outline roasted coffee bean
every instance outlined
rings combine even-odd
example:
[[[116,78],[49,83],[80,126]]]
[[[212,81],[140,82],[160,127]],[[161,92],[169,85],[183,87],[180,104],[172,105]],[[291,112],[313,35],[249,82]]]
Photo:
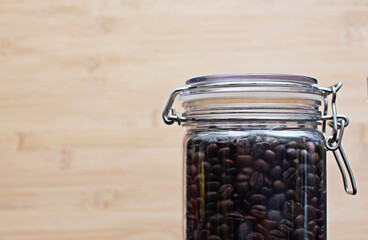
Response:
[[[296,180],[297,176],[297,172],[295,168],[290,168],[284,172],[283,175],[284,178],[288,186],[292,188],[295,187]]]
[[[316,212],[315,207],[314,207],[310,205],[306,205],[304,208],[306,209],[307,214],[308,218],[307,216],[308,221],[315,220],[316,218]]]
[[[280,219],[279,225],[279,229],[285,233],[288,233],[292,231],[294,227],[294,223],[290,220],[286,219],[282,219],[281,221]]]
[[[266,205],[267,200],[266,196],[265,196],[261,194],[253,194],[252,196],[251,194],[250,201],[253,205]]]
[[[213,166],[221,163],[220,159],[216,157],[214,157],[210,159],[210,164]]]
[[[219,149],[217,153],[218,153],[218,157],[221,159],[223,159],[230,158],[230,154],[231,150],[229,147],[225,147],[220,149]]]
[[[252,168],[242,168],[241,170],[241,174],[242,173],[248,176],[252,176],[251,175],[254,171],[254,169]]]
[[[285,154],[285,146],[281,144],[276,146],[273,149],[273,150],[276,155],[276,159],[279,160],[283,159]]]
[[[286,200],[283,207],[283,212],[284,216],[288,219],[294,219],[296,215],[298,212],[296,203],[292,200]]]
[[[272,151],[270,150],[266,150],[264,156],[266,161],[271,164],[276,158],[276,154]]]
[[[285,235],[282,231],[276,230],[272,230],[269,232],[269,236],[270,240],[283,240],[285,239]]]
[[[308,153],[307,150],[303,149],[301,150],[300,151],[300,163],[304,164],[308,163],[307,162]]]
[[[320,159],[319,154],[317,153],[308,153],[308,163],[310,164],[317,165],[319,163]]]
[[[286,149],[287,148],[292,148],[297,149],[298,147],[298,143],[294,141],[291,141],[285,144]]]
[[[297,158],[297,151],[293,148],[288,148],[286,151],[286,155],[288,160],[292,160],[296,158]]]
[[[209,144],[206,149],[206,154],[207,158],[212,158],[217,156],[217,152],[218,148],[217,144]]]
[[[234,189],[232,185],[230,184],[225,184],[221,186],[218,192],[219,196],[223,199],[229,199],[232,195],[234,191]]]
[[[198,236],[198,240],[207,240],[207,239],[210,235],[210,231],[206,230],[203,230],[199,232]]]
[[[316,149],[316,145],[312,142],[306,142],[305,145],[306,149],[310,152],[314,153]]]
[[[249,175],[243,174],[244,173],[239,173],[237,176],[236,180],[239,182],[249,181],[248,180],[250,179]]]
[[[244,181],[245,182],[236,182],[234,185],[235,190],[240,194],[244,194],[249,190],[249,186],[248,182]]]
[[[223,171],[224,173],[224,168],[219,164],[218,164],[214,165],[214,166],[210,168],[210,172],[214,174],[215,175],[220,175]]]
[[[267,196],[265,197],[270,197],[273,193],[272,189],[268,187],[262,187],[260,190],[260,194]]]
[[[209,202],[217,201],[218,197],[218,196],[217,192],[207,192],[206,195],[206,201]]]
[[[256,217],[259,218],[264,218],[266,217],[267,211],[265,210],[267,210],[265,206],[261,205],[254,205],[251,210],[251,214]]]
[[[259,143],[255,143],[251,148],[251,153],[254,159],[262,158],[264,154],[265,150],[265,146],[263,144]]]
[[[224,239],[227,237],[229,231],[229,227],[225,224],[221,224],[217,229],[218,232],[220,237]]]
[[[274,180],[280,179],[282,175],[282,171],[283,172],[281,167],[278,165],[275,166],[271,169],[269,173],[269,177]]]
[[[215,235],[211,235],[206,239],[209,240],[222,240],[219,236]]]
[[[276,210],[269,210],[267,214],[267,217],[269,220],[276,221],[276,222],[281,220],[282,219],[282,215],[280,211]]]
[[[276,180],[273,184],[273,188],[275,192],[280,193],[285,191],[286,187],[285,183],[284,182],[280,180]]]
[[[265,161],[261,159],[259,159],[255,161],[254,165],[254,169],[259,172],[263,173],[267,173],[268,172],[270,168],[270,164],[269,164]]]
[[[217,206],[220,211],[224,213],[232,211],[234,207],[234,202],[231,200],[223,200],[219,202],[218,202]]]
[[[226,219],[229,221],[233,221],[238,222],[242,221],[244,217],[243,214],[239,213],[241,212],[234,211],[232,212],[230,212],[226,214]]]
[[[278,222],[276,221],[271,220],[267,219],[264,219],[262,223],[265,228],[269,230],[272,229],[276,228],[278,224]]]
[[[249,234],[248,235],[246,239],[247,240],[264,240],[264,236],[262,234],[255,232]]]
[[[267,236],[269,231],[268,229],[261,224],[257,224],[255,227],[256,232],[258,232],[262,234],[263,236]]]
[[[294,200],[295,202],[296,198],[296,192],[294,190],[290,189],[286,191],[286,196],[288,200]]]
[[[253,189],[260,189],[263,185],[264,181],[264,177],[262,173],[258,172],[254,172],[251,176],[249,182],[250,187]]]
[[[303,228],[299,228],[294,230],[293,229],[292,235],[292,239],[299,240],[306,240],[304,239],[313,240],[314,238],[314,236],[312,232],[310,231],[305,231],[305,229]],[[304,237],[307,236],[307,238]]]
[[[252,159],[251,155],[238,155],[236,158],[236,166],[239,168],[252,167],[253,165],[253,157]]]
[[[301,215],[298,215],[295,219],[294,223],[297,228],[303,228],[304,226],[304,215],[300,214]]]
[[[250,145],[249,141],[247,140],[239,140],[236,145],[236,150],[237,154],[241,155],[245,155],[250,153],[251,146]]]
[[[219,214],[216,214],[210,217],[209,220],[209,221],[211,224],[216,226],[222,224],[224,220],[224,216],[223,215],[218,213]]]
[[[281,208],[286,199],[286,197],[284,193],[279,193],[274,195],[269,199],[268,204],[268,205],[270,209],[281,210]]]
[[[243,222],[245,223],[241,223],[239,226],[238,231],[238,239],[236,240],[240,239],[243,240],[241,239],[245,239],[249,232],[250,228],[247,223]]]

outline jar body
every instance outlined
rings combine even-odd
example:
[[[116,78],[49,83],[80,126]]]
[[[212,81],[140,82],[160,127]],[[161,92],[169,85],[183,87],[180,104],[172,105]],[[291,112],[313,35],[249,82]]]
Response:
[[[315,128],[301,127],[297,128],[277,127],[259,127],[231,128],[192,127],[188,129],[184,142],[184,186],[185,190],[184,205],[185,217],[184,230],[185,240],[216,240],[286,239],[299,240],[310,239],[326,240],[326,154],[323,135]]]

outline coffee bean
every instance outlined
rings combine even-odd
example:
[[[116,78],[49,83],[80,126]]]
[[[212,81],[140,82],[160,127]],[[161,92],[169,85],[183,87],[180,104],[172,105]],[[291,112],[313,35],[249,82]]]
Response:
[[[264,156],[266,161],[271,164],[276,158],[276,154],[272,151],[270,150],[266,150]]]
[[[264,240],[264,236],[262,234],[255,232],[249,234],[248,235],[246,239],[247,240]]]
[[[214,175],[218,175],[222,173],[223,171],[224,173],[224,171],[223,167],[219,164],[218,164],[214,165],[214,166],[210,168],[210,172],[214,174]]]
[[[298,212],[296,203],[292,200],[286,200],[283,207],[283,213],[285,217],[285,218],[290,219],[294,219],[296,215]]]
[[[297,151],[293,148],[288,148],[286,151],[286,155],[288,160],[292,160],[296,158],[297,158]]]
[[[239,226],[238,231],[238,236],[239,238],[237,239],[245,239],[248,234],[250,229],[247,223],[243,222],[245,223],[241,223]]]
[[[218,148],[217,144],[209,144],[206,149],[206,152],[207,158],[211,158],[216,157]]]
[[[304,239],[313,240],[314,238],[314,236],[312,232],[308,231],[307,231],[303,228],[297,228],[299,229],[295,229],[292,233],[292,239],[299,240],[306,240]],[[304,237],[308,236],[307,237],[307,238]]]
[[[206,230],[201,230],[198,235],[198,240],[207,240],[207,239],[210,235],[210,231]]]
[[[270,209],[281,210],[281,208],[286,199],[286,197],[284,193],[280,193],[273,195],[269,200],[268,205]]]
[[[251,148],[251,153],[253,157],[253,158],[257,159],[262,157],[265,151],[265,148],[263,144],[259,143],[255,143]]]
[[[232,212],[230,212],[226,214],[226,219],[229,221],[233,221],[238,222],[242,221],[244,217],[243,216],[240,212],[234,211]]]
[[[239,168],[252,167],[253,163],[253,157],[252,159],[251,155],[238,155],[236,158],[236,166]]]
[[[206,186],[207,191],[218,191],[219,187],[220,189],[220,184],[219,182],[211,181],[212,182],[208,182],[207,181]]]
[[[276,155],[276,159],[279,160],[283,159],[285,155],[285,146],[281,144],[276,146],[273,149],[273,150]]]
[[[294,190],[290,189],[286,191],[286,196],[288,200],[294,200],[295,202],[296,198],[296,192]]]
[[[304,226],[304,215],[300,214],[301,215],[298,215],[295,219],[294,223],[297,228],[303,228]]]
[[[249,181],[248,180],[250,179],[249,175],[243,174],[244,173],[239,173],[237,176],[236,180],[239,182]]]
[[[235,190],[240,194],[244,194],[249,190],[249,186],[248,182],[244,181],[245,182],[236,182],[234,185]]]
[[[314,207],[310,205],[306,205],[305,207],[307,214],[308,218],[307,216],[308,221],[315,220],[316,218],[316,212],[315,207]]]
[[[265,198],[267,197],[261,194],[253,194],[252,196],[251,194],[250,201],[253,205],[266,205],[267,198]]]
[[[229,231],[229,227],[225,224],[221,224],[223,225],[220,225],[217,229],[218,232],[220,237],[224,239],[227,237]]]
[[[256,217],[259,218],[265,218],[267,213],[266,208],[265,206],[261,205],[254,205],[251,210],[251,214]]]
[[[263,236],[267,236],[269,231],[267,228],[266,228],[261,224],[257,224],[255,227],[256,232],[258,232],[262,234]]]
[[[291,141],[285,144],[286,149],[287,148],[292,148],[297,149],[298,147],[298,143],[294,141]]]
[[[233,210],[234,206],[234,202],[231,200],[223,200],[219,202],[218,202],[217,206],[219,210],[223,213],[229,212]]]
[[[282,172],[283,172],[281,167],[278,165],[275,166],[270,170],[269,175],[271,179],[276,180],[281,178],[282,174]]]
[[[262,187],[260,190],[260,194],[267,196],[265,197],[270,197],[273,193],[272,189],[268,187]]]
[[[280,219],[279,225],[279,229],[285,233],[288,233],[292,231],[294,227],[294,223],[290,220],[286,219],[282,219],[281,221]]]
[[[215,235],[211,235],[206,239],[209,240],[222,240],[219,236]]]
[[[276,180],[273,184],[273,188],[275,192],[279,193],[285,191],[286,187],[285,183],[284,182],[280,180]]]
[[[230,158],[230,153],[231,151],[229,147],[226,147],[219,149],[217,153],[218,153],[218,157],[221,159]]]
[[[264,177],[262,173],[258,172],[254,172],[251,176],[249,182],[250,187],[253,189],[260,189],[263,185],[264,181]]]
[[[232,185],[230,184],[225,184],[221,186],[218,192],[219,196],[223,199],[229,199],[232,195],[234,191],[234,189]]]
[[[276,222],[281,220],[282,219],[282,215],[280,211],[276,210],[269,210],[267,214],[267,217],[269,220],[276,221]]]
[[[246,174],[244,175],[250,176],[254,171],[254,169],[252,168],[246,168],[248,167],[244,168],[241,169],[241,173]]]
[[[290,188],[294,188],[295,186],[297,176],[297,172],[295,168],[290,168],[283,173],[283,177],[285,180],[287,184]]]
[[[278,230],[272,230],[269,232],[269,236],[270,240],[284,240],[285,238],[285,234],[282,232]]]
[[[246,155],[250,153],[250,148],[251,150],[250,143],[249,144],[248,140],[240,140],[236,145],[236,150],[237,154],[242,155]]]
[[[209,221],[211,224],[216,226],[222,224],[224,219],[224,216],[221,214],[218,213],[214,215],[209,218]]]
[[[212,166],[219,164],[221,163],[219,162],[221,162],[219,158],[215,157],[214,157],[209,160],[211,161],[209,161]]]
[[[268,172],[270,168],[270,164],[269,164],[265,161],[261,159],[257,159],[259,160],[256,160],[254,164],[254,168],[255,170],[260,172],[262,173],[266,173]]]

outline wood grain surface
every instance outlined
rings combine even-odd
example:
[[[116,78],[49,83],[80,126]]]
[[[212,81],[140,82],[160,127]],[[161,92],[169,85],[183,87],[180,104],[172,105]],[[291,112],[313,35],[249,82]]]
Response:
[[[330,240],[367,240],[368,204],[368,116],[367,93],[368,59],[368,0],[284,0],[232,0],[173,1],[167,0],[58,0],[1,0],[0,6],[0,239],[9,240],[33,239],[82,240],[164,240],[181,239],[181,201],[182,141],[184,129],[177,126],[165,126],[161,119],[161,111],[171,90],[183,86],[186,79],[200,75],[224,73],[247,73],[260,72],[302,74],[318,78],[321,86],[328,86],[339,81],[345,82],[338,99],[338,111],[350,117],[351,122],[345,134],[344,145],[355,173],[358,186],[358,195],[353,197],[344,193],[340,173],[331,155],[328,164],[328,236]]]

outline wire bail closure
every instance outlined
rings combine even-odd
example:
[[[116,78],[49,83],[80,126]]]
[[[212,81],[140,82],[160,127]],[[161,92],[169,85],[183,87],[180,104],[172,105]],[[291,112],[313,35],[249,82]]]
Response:
[[[343,85],[341,81],[339,83],[328,88],[318,88],[324,95],[324,105],[323,114],[319,120],[322,120],[322,132],[325,138],[325,145],[328,151],[332,151],[342,175],[345,192],[351,195],[355,195],[357,192],[357,188],[354,176],[351,168],[349,164],[345,153],[341,144],[345,128],[349,123],[349,119],[344,115],[338,115],[336,104],[337,93]],[[172,106],[177,96],[187,90],[196,87],[189,87],[178,88],[173,91],[170,95],[162,115],[164,122],[168,125],[172,125],[175,121],[180,125],[188,120],[186,118],[181,116]],[[332,108],[332,115],[328,115],[328,96],[332,94],[331,104]],[[326,135],[326,129],[328,124],[332,129],[332,134],[329,136]],[[212,87],[224,87],[226,84],[213,84]],[[349,187],[347,176],[349,176],[350,184],[352,188]],[[242,84],[227,84],[230,85],[238,85],[242,86]]]
[[[349,123],[349,119],[344,115],[338,115],[337,112],[336,102],[337,94],[338,90],[344,85],[340,81],[338,84],[334,85],[329,88],[319,88],[325,94],[324,103],[324,109],[322,119],[323,123],[322,127],[322,131],[325,137],[325,145],[328,150],[333,152],[335,158],[342,176],[345,190],[345,192],[351,195],[355,195],[357,192],[357,188],[354,176],[351,168],[349,164],[345,153],[341,144],[344,132],[345,127],[347,127]],[[332,108],[332,115],[327,115],[328,111],[328,95],[332,94],[331,104]],[[326,136],[326,125],[329,125],[332,129],[332,133],[330,136]],[[349,188],[347,177],[348,174],[350,182],[352,189]],[[348,173],[346,174],[345,167]]]

